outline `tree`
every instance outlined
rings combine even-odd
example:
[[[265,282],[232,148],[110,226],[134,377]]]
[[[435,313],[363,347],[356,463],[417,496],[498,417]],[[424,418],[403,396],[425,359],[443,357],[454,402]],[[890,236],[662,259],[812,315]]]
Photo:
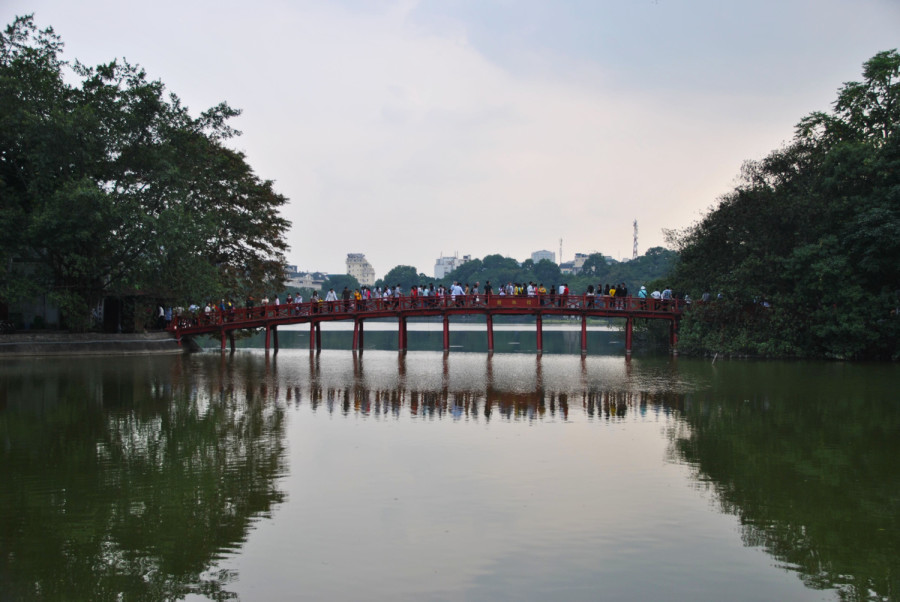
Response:
[[[604,274],[608,271],[608,265],[604,256],[600,253],[593,253],[588,256],[583,265],[580,273],[586,276],[600,276]]]
[[[59,304],[70,327],[86,327],[91,307],[107,295],[136,295],[187,303],[211,296],[244,294],[282,285],[287,222],[277,213],[287,199],[273,190],[272,182],[259,180],[242,155],[223,144],[238,133],[226,123],[240,113],[223,103],[194,118],[159,81],[149,81],[142,69],[118,60],[91,68],[76,62],[71,66],[60,58],[63,44],[50,27],[39,32],[30,16],[17,18],[0,37],[0,183],[0,228],[12,234],[0,240],[0,266],[4,301],[17,301],[43,290]]]
[[[549,286],[553,283],[560,281],[562,277],[559,266],[555,263],[547,259],[542,259],[534,265],[534,282],[543,283],[547,286]]]
[[[491,280],[495,288],[499,285],[507,283],[511,281],[517,281],[520,269],[519,264],[515,259],[501,256],[500,254],[487,255],[482,261],[483,267],[481,274],[483,277],[480,281]]]
[[[900,116],[900,56],[895,50],[879,53],[863,66],[864,82],[849,82],[840,89],[832,113],[814,113],[799,122],[794,141],[760,161],[744,164],[740,185],[722,198],[716,208],[677,238],[681,258],[675,272],[677,288],[697,294],[707,291],[724,294],[728,302],[690,312],[680,339],[688,348],[782,355],[807,355],[848,358],[897,357],[900,353],[900,320],[898,316],[900,281],[900,137],[897,126]]]
[[[334,289],[336,293],[340,294],[346,286],[351,291],[361,287],[360,283],[354,276],[343,274],[329,274],[327,279],[322,286],[322,290]]]
[[[484,268],[482,261],[478,259],[473,259],[462,264],[444,278],[446,284],[451,284],[454,280],[463,283],[468,282],[472,284],[479,280],[481,274]]]
[[[414,266],[398,265],[393,268],[386,274],[384,278],[375,283],[376,285],[384,287],[394,287],[400,285],[402,291],[408,291],[412,286],[425,283],[428,279],[426,275],[418,273]]]

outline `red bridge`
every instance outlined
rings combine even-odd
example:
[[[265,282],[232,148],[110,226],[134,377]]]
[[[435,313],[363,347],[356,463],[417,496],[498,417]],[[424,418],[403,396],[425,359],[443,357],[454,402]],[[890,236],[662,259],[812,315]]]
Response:
[[[405,297],[356,301],[310,302],[228,310],[178,316],[166,327],[181,343],[181,337],[220,334],[223,351],[228,338],[234,351],[234,331],[244,329],[265,329],[265,346],[268,351],[272,343],[278,349],[277,326],[310,323],[310,349],[321,348],[321,322],[354,320],[353,349],[360,349],[363,344],[365,319],[398,318],[398,349],[407,349],[407,319],[416,317],[439,316],[443,317],[443,348],[449,351],[449,322],[452,315],[486,315],[487,344],[489,352],[494,349],[493,317],[499,315],[533,316],[536,320],[537,351],[542,352],[542,320],[544,316],[581,316],[581,350],[587,352],[587,317],[625,318],[625,353],[631,353],[633,324],[635,318],[666,320],[670,326],[670,346],[676,348],[678,322],[685,308],[684,301],[647,299],[633,297],[619,298],[600,296],[530,297],[526,296],[474,295],[453,297],[446,295],[442,297]]]

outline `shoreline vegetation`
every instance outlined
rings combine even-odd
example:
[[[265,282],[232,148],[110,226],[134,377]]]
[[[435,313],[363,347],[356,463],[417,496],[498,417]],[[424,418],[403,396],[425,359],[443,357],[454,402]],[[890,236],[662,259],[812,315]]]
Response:
[[[761,160],[745,162],[738,184],[705,217],[683,231],[669,233],[669,239],[680,255],[672,277],[673,288],[712,299],[710,303],[692,307],[679,328],[679,350],[683,353],[850,360],[900,360],[900,71],[900,56],[896,49],[879,53],[863,64],[863,81],[843,84],[830,112],[814,112],[797,123],[793,140]]]

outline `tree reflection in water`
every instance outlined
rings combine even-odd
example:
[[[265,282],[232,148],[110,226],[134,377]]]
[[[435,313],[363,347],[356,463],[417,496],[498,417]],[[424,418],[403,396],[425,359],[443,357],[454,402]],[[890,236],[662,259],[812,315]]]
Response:
[[[0,391],[6,407],[0,413],[0,574],[4,599],[174,599],[195,592],[216,600],[234,597],[226,589],[234,575],[210,569],[223,554],[242,545],[253,521],[268,514],[284,497],[275,482],[284,471],[284,410],[254,392],[252,371],[236,377],[229,365],[212,378],[181,373],[181,362],[172,358],[137,358],[107,359],[99,370],[95,359],[87,369],[82,360],[68,358],[63,361],[9,362],[0,371]]]
[[[829,364],[794,364],[789,374],[781,374],[764,363],[738,362],[719,366],[715,390],[692,398],[684,414],[688,424],[673,437],[676,453],[694,467],[696,479],[714,492],[723,511],[740,517],[744,544],[761,548],[799,574],[808,588],[837,590],[842,600],[898,599],[900,595],[900,486],[895,465],[900,454],[900,408],[896,403],[895,372],[891,366],[845,366]]]

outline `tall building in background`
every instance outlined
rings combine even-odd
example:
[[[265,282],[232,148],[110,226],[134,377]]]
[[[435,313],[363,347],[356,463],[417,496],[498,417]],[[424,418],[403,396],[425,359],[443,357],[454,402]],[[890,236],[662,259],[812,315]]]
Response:
[[[434,275],[435,279],[441,279],[463,264],[471,260],[471,255],[465,255],[460,259],[457,254],[456,256],[450,257],[441,256],[436,261],[434,269]]]
[[[369,262],[365,259],[365,255],[361,253],[348,253],[346,261],[347,274],[356,278],[360,285],[365,286],[373,286],[375,282],[375,271]]]
[[[548,260],[553,263],[556,263],[556,253],[546,250],[541,250],[532,253],[531,256],[532,261],[536,264],[542,260]]]

